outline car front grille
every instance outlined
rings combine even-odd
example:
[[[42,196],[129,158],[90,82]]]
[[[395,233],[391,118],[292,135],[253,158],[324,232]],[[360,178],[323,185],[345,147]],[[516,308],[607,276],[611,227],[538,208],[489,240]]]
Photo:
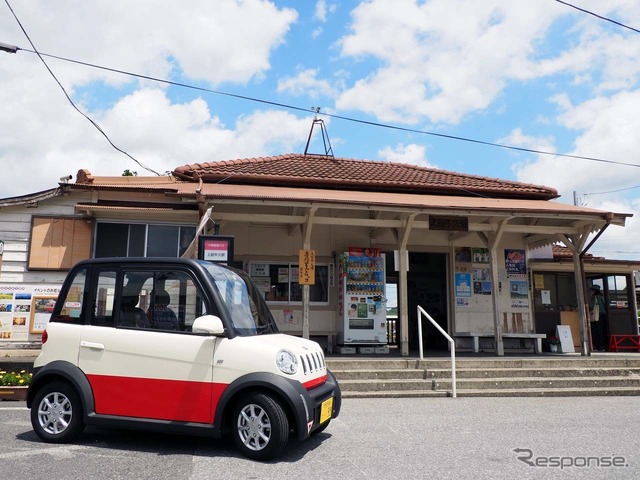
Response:
[[[315,351],[313,352],[307,353],[300,355],[300,362],[302,366],[303,372],[306,375],[314,374],[315,373],[326,370],[326,365],[324,355],[322,351]]]

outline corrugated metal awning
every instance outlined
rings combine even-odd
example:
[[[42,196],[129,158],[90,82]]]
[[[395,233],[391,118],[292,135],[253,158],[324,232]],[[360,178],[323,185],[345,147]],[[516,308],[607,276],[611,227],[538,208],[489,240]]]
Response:
[[[77,214],[92,216],[98,219],[131,220],[157,221],[159,220],[180,223],[198,223],[198,213],[197,209],[193,209],[187,210],[183,208],[136,206],[117,206],[80,203],[75,206],[75,210]]]

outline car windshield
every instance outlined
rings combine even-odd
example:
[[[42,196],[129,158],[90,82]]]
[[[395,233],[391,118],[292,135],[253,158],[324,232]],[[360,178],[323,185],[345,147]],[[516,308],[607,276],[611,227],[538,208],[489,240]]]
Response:
[[[277,327],[269,309],[260,292],[245,272],[229,267],[224,267],[208,262],[202,262],[213,279],[221,298],[226,306],[237,335],[246,336],[271,333],[277,333]]]

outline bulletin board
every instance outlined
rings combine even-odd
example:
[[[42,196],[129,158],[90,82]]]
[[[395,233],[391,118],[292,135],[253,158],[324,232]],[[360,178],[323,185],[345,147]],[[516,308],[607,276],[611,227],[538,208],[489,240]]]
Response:
[[[34,295],[32,298],[31,312],[29,330],[30,333],[35,334],[43,333],[52,313],[57,297],[55,296],[40,296]]]

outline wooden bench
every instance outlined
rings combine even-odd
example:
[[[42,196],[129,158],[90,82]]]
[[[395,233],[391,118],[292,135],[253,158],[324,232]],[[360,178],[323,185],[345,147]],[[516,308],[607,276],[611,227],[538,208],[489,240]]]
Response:
[[[535,340],[534,345],[534,350],[538,355],[542,350],[542,339],[546,338],[546,334],[528,333],[502,333],[503,338],[511,338],[530,339]],[[479,353],[479,338],[493,338],[495,337],[493,333],[467,332],[456,332],[452,335],[455,337],[461,337],[472,338],[473,342],[473,353]]]
[[[621,350],[633,350],[640,351],[640,335],[630,334],[613,334],[609,336],[609,352],[618,352]]]

